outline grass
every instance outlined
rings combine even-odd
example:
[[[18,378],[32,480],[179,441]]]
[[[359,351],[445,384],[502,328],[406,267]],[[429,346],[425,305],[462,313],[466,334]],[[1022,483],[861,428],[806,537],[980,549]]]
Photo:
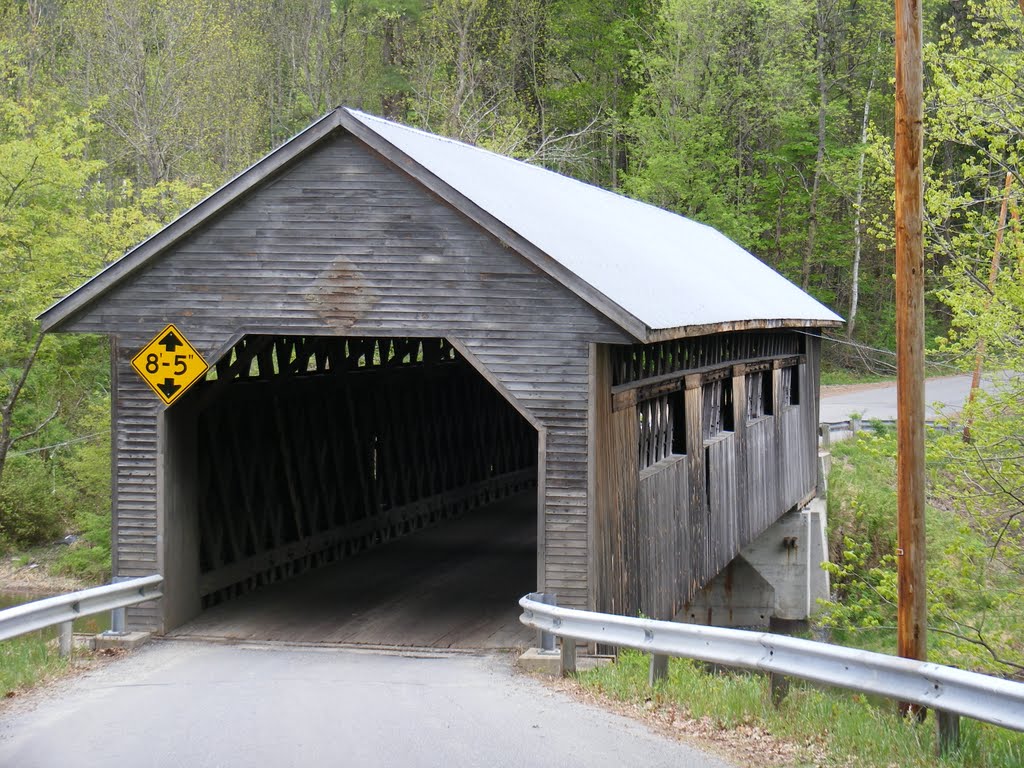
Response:
[[[834,642],[890,653],[895,649],[895,565],[891,555],[896,545],[895,437],[892,428],[875,425],[855,438],[835,444],[829,484],[829,536],[834,588],[841,600],[826,607],[823,620],[832,627]],[[1022,587],[1020,574],[999,559],[992,559],[989,544],[961,514],[945,505],[929,504],[925,516],[929,612],[928,659],[999,676],[1021,671],[995,661],[992,655],[972,638],[975,627],[1008,659],[1024,661],[1024,610],[1018,598]]]
[[[958,753],[938,761],[934,754],[935,724],[931,716],[922,724],[896,717],[894,703],[840,690],[822,690],[794,681],[789,695],[778,708],[773,706],[766,676],[743,672],[709,673],[706,665],[673,658],[669,678],[653,691],[647,686],[647,656],[624,651],[616,664],[580,675],[581,684],[595,694],[640,706],[710,722],[714,728],[760,727],[792,747],[793,765],[855,766],[862,768],[942,765],[960,768],[1006,768],[1024,766],[1024,735],[964,719],[961,724],[962,746]],[[833,585],[843,600],[826,608],[823,621],[830,626],[833,642],[888,653],[895,653],[895,567],[891,556],[896,544],[895,439],[892,428],[870,423],[869,429],[833,446],[833,466],[829,483],[830,555],[833,561]],[[936,629],[955,630],[958,625],[983,627],[1007,652],[1018,652],[1024,639],[1024,614],[1015,596],[1021,593],[1020,576],[991,562],[985,542],[956,511],[932,504],[926,514],[929,598],[929,660],[999,675],[1014,671],[996,663],[982,647]]]
[[[65,673],[69,667],[68,660],[60,657],[55,642],[46,638],[40,631],[27,635],[0,642],[0,697],[8,698],[18,692],[32,687],[43,681]]]
[[[895,381],[895,375],[884,375],[838,367],[823,367],[820,374],[821,378],[821,385],[825,386],[840,385],[847,385]]]
[[[60,657],[56,643],[57,627],[50,627],[32,633],[0,642],[0,698],[11,697],[40,683],[67,673],[73,667],[70,660]],[[74,619],[73,632],[94,635],[110,628],[109,612]],[[23,602],[24,598],[0,595],[0,609]],[[72,652],[76,659],[88,656],[90,652],[77,649]]]
[[[648,656],[634,651],[624,651],[615,664],[579,674],[579,683],[592,693],[618,701],[674,711],[694,720],[704,719],[716,728],[731,729],[741,726],[757,726],[795,747],[790,765],[855,766],[859,768],[913,768],[936,765],[958,768],[1018,768],[1024,764],[1024,735],[971,721],[961,721],[962,747],[958,753],[939,760],[934,754],[935,726],[931,716],[922,724],[896,716],[895,704],[837,690],[821,690],[795,683],[779,707],[772,705],[767,676],[743,672],[710,673],[704,665],[681,659],[670,660],[669,677],[653,690],[647,686]]]

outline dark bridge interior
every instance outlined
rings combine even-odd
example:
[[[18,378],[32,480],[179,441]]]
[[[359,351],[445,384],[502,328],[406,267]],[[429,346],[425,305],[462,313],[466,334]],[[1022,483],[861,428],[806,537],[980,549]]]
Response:
[[[180,416],[194,423],[197,586],[203,613],[177,633],[225,638],[431,646],[506,647],[530,640],[517,621],[516,599],[536,586],[536,510],[537,432],[445,339],[423,339],[251,336],[243,338],[192,393]]]

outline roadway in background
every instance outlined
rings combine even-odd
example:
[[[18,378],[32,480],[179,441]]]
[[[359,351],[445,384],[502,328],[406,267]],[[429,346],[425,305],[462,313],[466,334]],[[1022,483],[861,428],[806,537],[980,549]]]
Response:
[[[896,406],[896,383],[892,383],[830,387],[822,387],[822,394],[819,421],[825,423],[835,423],[848,420],[851,413],[859,413],[865,422],[872,419],[895,420],[897,415]],[[926,420],[936,419],[942,411],[947,415],[959,413],[968,397],[972,377],[968,374],[927,379],[925,392]],[[996,374],[984,376],[981,388],[991,391],[999,381],[1011,374]]]

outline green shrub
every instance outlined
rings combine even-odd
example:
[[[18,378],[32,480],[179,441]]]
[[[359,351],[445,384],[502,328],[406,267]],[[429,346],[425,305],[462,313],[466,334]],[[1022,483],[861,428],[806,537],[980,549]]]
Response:
[[[68,521],[69,506],[67,490],[60,478],[55,461],[43,459],[40,455],[9,456],[5,467],[0,492],[0,538],[9,545],[29,546],[52,542],[62,536]]]
[[[57,560],[56,568],[59,572],[93,581],[107,581],[111,571],[111,497],[109,395],[95,401],[86,412],[80,427],[85,433],[97,435],[95,439],[78,443],[64,462],[69,485],[74,488],[76,501],[72,521],[73,529],[81,538]]]

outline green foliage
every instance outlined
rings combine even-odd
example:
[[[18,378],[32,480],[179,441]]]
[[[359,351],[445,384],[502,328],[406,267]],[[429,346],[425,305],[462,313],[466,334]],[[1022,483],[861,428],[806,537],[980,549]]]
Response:
[[[833,446],[833,467],[829,482],[830,572],[836,601],[825,604],[820,619],[841,642],[891,653],[895,646],[896,558],[895,436],[890,429],[879,426]],[[935,493],[926,520],[929,645],[930,660],[1002,675],[1024,673],[1024,647],[1021,642],[1024,620],[1019,598],[1020,574],[1005,557],[993,558],[991,533]],[[929,463],[937,474],[947,474],[942,458],[947,445],[960,437],[938,434],[929,438]]]
[[[62,535],[71,523],[70,500],[76,482],[64,464],[63,447],[79,444],[84,430],[97,429],[96,403],[105,403],[109,361],[105,340],[85,337],[43,338],[34,317],[57,299],[196,200],[206,191],[171,180],[140,190],[127,181],[111,192],[99,181],[106,164],[90,157],[90,143],[99,129],[87,112],[66,112],[49,93],[44,99],[19,94],[29,74],[21,61],[0,59],[0,67],[8,78],[0,89],[0,537],[8,544],[34,544]],[[96,483],[96,494],[79,496],[92,504],[84,514],[110,518],[106,500],[110,481]],[[98,519],[80,519],[71,527],[100,528]],[[109,555],[93,555],[100,563]]]
[[[63,536],[70,513],[70,499],[64,488],[58,485],[52,465],[36,456],[16,456],[9,460],[0,491],[0,549],[13,544],[24,545],[35,545],[53,542]]]
[[[110,446],[110,402],[107,396],[94,401],[80,425],[91,438],[73,446],[70,456],[64,461],[68,482],[75,492],[75,503],[71,526],[81,538],[67,549],[58,560],[56,568],[60,572],[98,583],[107,581],[111,573]]]

